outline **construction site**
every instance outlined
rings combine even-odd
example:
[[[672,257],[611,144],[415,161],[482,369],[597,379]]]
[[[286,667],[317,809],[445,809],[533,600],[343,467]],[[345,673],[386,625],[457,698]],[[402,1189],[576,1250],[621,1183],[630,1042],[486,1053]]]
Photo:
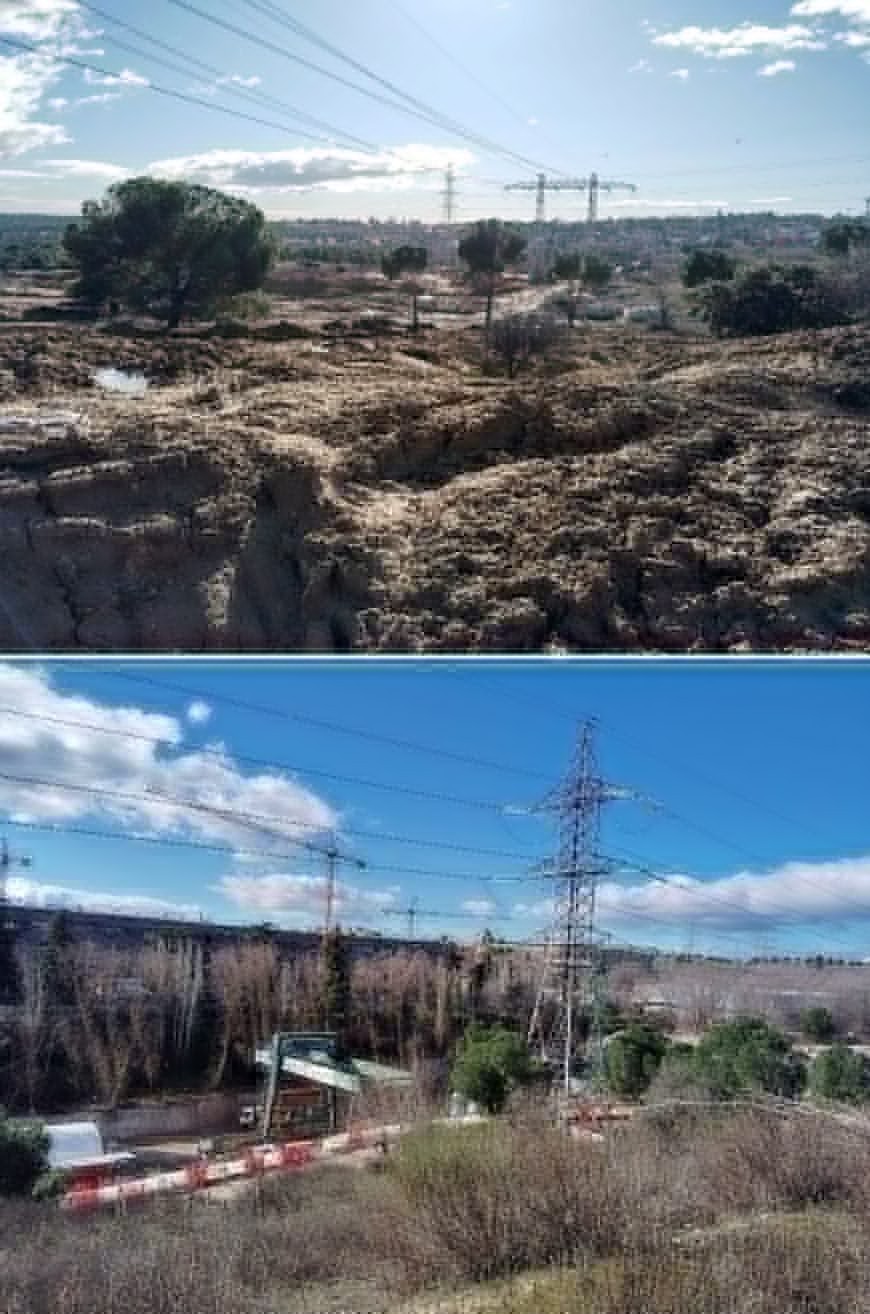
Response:
[[[137,1310],[135,1285],[154,1298],[156,1265],[172,1272],[176,1305],[195,1287],[208,1310],[394,1311],[435,1299],[442,1310],[528,1308],[532,1299],[560,1302],[579,1245],[589,1282],[603,1283],[614,1259],[683,1314],[695,1281],[716,1282],[736,1255],[767,1291],[782,1263],[811,1265],[811,1243],[859,1253],[870,1093],[870,972],[862,951],[863,885],[822,863],[694,880],[709,845],[763,847],[753,822],[789,856],[803,827],[851,840],[852,751],[862,752],[850,689],[829,690],[830,718],[814,733],[836,739],[828,793],[849,800],[847,811],[802,823],[804,739],[789,709],[828,677],[810,667],[788,691],[740,670],[689,674],[670,664],[620,676],[568,664],[544,684],[521,666],[474,672],[263,666],[255,694],[234,665],[39,669],[16,662],[0,667],[0,790],[4,790],[3,900],[0,1148],[17,1137],[44,1136],[44,1199],[4,1210],[3,1271],[22,1308],[42,1312],[32,1249],[15,1238],[38,1221],[83,1302],[103,1283]],[[220,891],[271,919],[234,918],[181,902]],[[753,734],[760,758],[738,783],[727,775]],[[723,760],[699,767],[712,716]],[[109,857],[121,844],[137,893]],[[774,759],[790,804],[769,790]],[[684,873],[664,856],[682,836]],[[199,738],[211,720],[227,741]],[[404,860],[396,846],[426,850]]]
[[[124,0],[0,0],[0,1314],[865,1314],[870,1306],[870,892],[865,770],[870,638],[870,197],[860,115],[870,51],[868,0],[715,0],[707,11],[516,0],[150,0],[146,19]]]

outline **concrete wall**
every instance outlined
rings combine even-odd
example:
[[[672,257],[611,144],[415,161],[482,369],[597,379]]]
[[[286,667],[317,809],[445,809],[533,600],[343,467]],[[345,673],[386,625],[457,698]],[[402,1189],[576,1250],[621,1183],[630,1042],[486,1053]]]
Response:
[[[105,1144],[113,1141],[124,1143],[180,1137],[197,1137],[238,1131],[241,1107],[255,1103],[254,1093],[219,1093],[211,1095],[154,1103],[131,1105],[101,1112],[97,1116]]]

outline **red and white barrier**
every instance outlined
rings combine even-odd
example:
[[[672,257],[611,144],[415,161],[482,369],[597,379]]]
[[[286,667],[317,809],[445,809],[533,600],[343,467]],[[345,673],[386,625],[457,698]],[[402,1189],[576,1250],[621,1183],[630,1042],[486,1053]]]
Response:
[[[73,1211],[87,1211],[107,1206],[133,1203],[155,1195],[173,1192],[193,1193],[228,1181],[260,1176],[273,1172],[300,1169],[315,1161],[321,1153],[320,1147],[309,1142],[295,1142],[277,1146],[258,1146],[247,1150],[242,1157],[229,1160],[198,1160],[178,1170],[153,1174],[144,1178],[118,1181],[97,1186],[90,1185],[72,1189],[60,1199],[61,1208]]]
[[[90,1184],[70,1189],[60,1200],[61,1209],[83,1212],[109,1206],[120,1206],[136,1202],[155,1195],[174,1192],[193,1193],[230,1181],[263,1176],[268,1173],[299,1170],[316,1162],[364,1150],[385,1149],[396,1142],[410,1128],[397,1124],[379,1126],[359,1125],[346,1132],[329,1137],[319,1142],[292,1142],[279,1145],[262,1145],[249,1148],[239,1157],[227,1160],[197,1160],[178,1170],[153,1174],[144,1178],[115,1181],[99,1185]],[[448,1125],[461,1125],[462,1121],[439,1120]],[[470,1121],[481,1121],[478,1116]]]

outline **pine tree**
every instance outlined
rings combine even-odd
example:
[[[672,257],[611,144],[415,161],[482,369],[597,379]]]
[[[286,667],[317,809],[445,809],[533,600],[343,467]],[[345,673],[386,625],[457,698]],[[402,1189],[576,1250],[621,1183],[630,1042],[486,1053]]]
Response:
[[[346,941],[338,927],[327,933],[324,938],[321,953],[323,1002],[323,1014],[327,1029],[335,1033],[339,1057],[347,1053],[351,1015],[350,964]]]
[[[16,930],[10,918],[7,900],[4,892],[0,891],[0,1004],[11,1005],[19,1001],[20,993],[20,983],[15,953],[16,947]]]
[[[69,965],[69,955],[75,944],[75,939],[67,913],[61,910],[54,915],[51,921],[44,951],[44,969],[46,994],[51,1007],[69,1007],[73,1001],[73,996]]]

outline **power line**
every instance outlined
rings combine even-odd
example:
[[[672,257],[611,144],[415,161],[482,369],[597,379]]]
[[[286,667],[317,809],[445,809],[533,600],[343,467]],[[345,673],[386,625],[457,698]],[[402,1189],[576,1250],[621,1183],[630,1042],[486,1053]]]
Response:
[[[274,12],[269,14],[274,20],[294,31],[348,64],[363,71],[365,76],[401,98],[397,101],[376,92],[263,37],[209,13],[186,0],[168,0],[169,3],[229,32],[388,107],[453,133],[490,153],[515,160],[535,168],[541,165],[517,153],[469,130],[405,92],[335,47],[312,31],[283,14],[276,18]],[[262,13],[269,13],[267,7],[256,0],[246,0],[249,5]]]
[[[460,764],[496,771],[538,780],[551,778],[545,773],[453,751],[411,740],[388,736],[282,708],[260,704],[226,695],[203,691],[142,675],[132,675],[113,670],[103,672],[108,677],[180,694],[189,698],[198,697],[239,709],[362,739],[395,748],[422,753]]]
[[[649,748],[635,739],[614,728],[611,722],[596,718],[611,738],[621,742],[631,749],[684,775],[696,782],[700,781],[715,791],[730,795],[738,801],[770,816],[782,823],[801,829],[807,834],[816,835],[806,823],[746,793],[690,764],[681,762],[671,756]],[[765,866],[771,861],[768,857],[693,820],[665,804],[657,803],[656,810],[719,845],[728,848]],[[560,720],[574,722],[574,715],[566,708],[558,707],[552,703],[529,699],[499,690],[500,695],[514,703],[521,702],[539,713],[543,712]]]
[[[506,99],[482,81],[477,74],[447,47],[440,42],[430,30],[426,27],[397,0],[387,0],[395,11],[403,16],[405,20],[419,31],[424,38],[450,62],[459,69],[486,95],[526,127],[528,123],[520,111]]]
[[[5,825],[30,832],[65,835],[116,842],[144,844],[160,848],[178,849],[273,860],[293,860],[293,854],[286,851],[221,844],[169,836],[127,832],[122,834],[102,828],[66,823],[28,821],[19,819],[8,819]],[[381,872],[468,883],[476,881],[486,884],[529,884],[530,876],[450,872],[423,868],[399,866],[377,863],[373,868]],[[673,927],[673,922],[639,910],[628,911],[610,906],[627,920],[638,920],[661,927]],[[705,938],[740,944],[744,942],[738,936],[707,929]],[[495,922],[519,920],[519,914],[502,912],[497,909],[486,916]],[[551,947],[552,940],[541,941],[539,945],[529,939],[515,942],[517,947]],[[828,943],[839,943],[852,950],[846,943],[827,936]],[[655,875],[656,880],[667,883],[668,878]],[[608,900],[602,899],[599,906],[608,908]]]
[[[149,80],[138,89],[147,91],[241,120],[277,130],[283,134],[318,141],[323,139],[307,132],[290,128],[286,125],[225,106],[220,105],[211,100],[164,86]],[[82,69],[115,79],[120,75],[116,72],[72,56],[54,55],[50,56],[53,62]],[[18,39],[0,35],[0,42],[9,47],[33,54],[44,56],[45,51],[35,44]]]
[[[439,803],[490,812],[501,817],[505,804],[495,801],[471,798],[336,772],[300,763],[261,758],[233,752],[232,760],[239,764],[272,771],[295,772],[339,782]],[[165,737],[132,730],[98,725],[69,718],[7,706],[0,706],[0,715],[14,716],[41,723],[76,729],[132,741],[176,748]],[[227,756],[223,748],[205,745],[189,748],[189,752],[226,762]]]
[[[219,806],[181,797],[156,789],[145,792],[120,790],[68,781],[0,772],[0,780],[36,788],[60,789],[94,798],[105,798],[142,805],[166,804],[178,809],[200,813],[264,834],[271,834],[305,850],[322,856],[328,852],[331,846],[286,834],[280,825],[280,820],[272,815]],[[435,848],[465,855],[493,857],[528,861],[528,855],[493,849],[458,844],[448,841],[347,827],[342,827],[347,833],[379,842],[404,844],[409,846]],[[296,828],[315,829],[303,822],[290,821],[283,824]]]
[[[461,125],[414,96],[410,96],[393,83],[377,74],[367,65],[361,63],[326,39],[298,19],[292,17],[273,0],[243,0],[250,6],[270,17],[278,24],[287,28],[376,82],[387,90],[420,109],[434,114],[448,127],[454,128]],[[492,98],[528,128],[528,124],[514,106],[484,86],[473,72],[466,67],[414,18],[400,7],[395,0],[391,0],[393,6],[433,44]],[[525,157],[509,152],[511,156],[535,167],[539,167]],[[504,154],[504,150],[500,148],[497,153]]]
[[[269,17],[275,22],[295,33],[372,80],[377,84],[423,112],[435,116],[439,121],[440,125],[464,135],[469,132],[462,125],[417,98],[405,92],[394,83],[374,72],[371,68],[352,57],[296,18],[292,18],[272,0],[242,0],[249,6]],[[535,167],[527,158],[505,148],[474,132],[469,139],[484,147],[492,147],[498,155],[510,156]]]
[[[234,83],[226,72],[207,62],[188,54],[133,25],[108,13],[88,0],[79,0],[80,7],[102,19],[109,22],[172,55],[182,58],[189,67],[167,60],[124,41],[111,32],[102,34],[115,46],[186,76],[193,76],[190,69],[199,69],[221,82],[223,92],[278,110],[299,121],[323,129],[331,138],[339,137],[376,154],[380,148],[375,144],[355,136],[262,91]]]
[[[293,861],[296,855],[287,850],[263,849],[237,845],[221,844],[169,836],[127,832],[123,834],[97,827],[83,826],[75,824],[7,818],[3,825],[32,832],[68,835],[124,843],[138,843],[161,847],[199,851],[230,856],[251,857],[270,860]],[[528,884],[529,876],[454,872],[445,872],[440,870],[378,863],[368,868],[378,872],[468,883],[476,881],[494,884]],[[322,857],[325,851],[320,848],[319,852]]]
[[[526,862],[529,854],[465,845],[457,845],[444,841],[431,840],[423,837],[403,835],[390,832],[378,832],[356,828],[347,828],[347,833],[378,841],[400,843],[425,847],[438,848],[461,853],[469,853],[479,856],[518,859]],[[704,827],[700,827],[689,819],[666,807],[660,806],[658,810],[720,843],[724,843],[740,851],[748,852],[756,859],[760,859],[759,855],[736,845]],[[249,824],[253,829],[264,830],[266,825],[275,820],[265,814],[233,812],[225,810],[219,815],[238,824]],[[107,728],[90,726],[86,723],[70,722],[63,718],[50,717],[46,715],[31,714],[15,709],[0,709],[0,711],[7,710],[13,713],[52,723],[72,724],[79,728],[110,732]],[[194,801],[153,794],[146,797],[153,802],[155,798],[161,798],[175,805],[201,811],[216,811]],[[735,906],[726,899],[705,893],[699,888],[693,891],[693,897],[703,902],[714,903],[733,912]],[[481,806],[499,812],[503,810],[500,804],[486,804],[481,801],[460,799],[453,796],[447,796],[451,802],[468,803],[472,806]],[[391,785],[386,782],[358,781],[351,776],[350,781],[388,790],[407,791],[404,787]],[[795,878],[813,890],[824,891],[826,887],[811,878],[796,873]],[[669,884],[668,878],[661,877],[647,865],[640,869],[642,873],[664,885]],[[843,905],[854,907],[861,915],[866,915],[867,907],[853,899],[842,899]],[[284,764],[265,763],[258,759],[248,759],[271,768],[281,764],[282,769],[300,770],[304,768]],[[418,791],[422,796],[429,798],[436,802],[443,802],[445,797],[426,791]],[[802,918],[790,918],[784,908],[781,919],[788,924],[802,924]],[[143,739],[150,742],[166,742],[132,732],[128,737]],[[257,710],[284,715],[281,709],[258,707]],[[185,688],[181,689],[177,686],[167,686],[184,693],[187,696],[192,696],[195,691]],[[62,787],[62,782],[43,782],[48,786]],[[434,873],[427,871],[425,874],[442,878],[445,874],[440,872]],[[476,875],[467,875],[461,879],[477,879]],[[219,750],[211,750],[217,757],[223,757]],[[209,693],[202,696],[211,697],[218,702],[219,698]],[[80,786],[68,786],[80,790],[87,788]],[[630,850],[622,849],[623,852],[630,856]],[[315,848],[317,852],[323,852],[323,848]],[[332,777],[334,773],[321,772]],[[125,732],[115,731],[119,734],[123,737]],[[141,677],[126,677],[134,680]],[[845,940],[839,943],[846,944]]]
[[[832,163],[867,163],[870,159],[868,155],[859,156],[833,156],[812,158],[806,157],[802,159],[791,161],[780,159],[763,164],[750,165],[746,164],[719,166],[670,172],[658,170],[645,173],[632,170],[637,177],[661,179],[719,174],[749,172],[768,172],[775,169],[788,169],[798,166],[817,167]]]
[[[594,1076],[600,1080],[603,1068],[603,1037],[600,1023],[601,961],[594,929],[599,878],[604,872],[598,848],[603,807],[631,796],[628,790],[608,784],[599,774],[595,748],[596,725],[588,721],[581,726],[576,752],[568,777],[539,807],[558,817],[558,850],[551,872],[554,887],[551,944],[528,1030],[529,1045],[538,1044],[541,1058],[559,1067],[565,1093],[572,1089],[576,1042],[576,1020],[578,1008],[591,1007],[593,1021],[590,1036]],[[554,1005],[554,1016],[547,1017]]]

